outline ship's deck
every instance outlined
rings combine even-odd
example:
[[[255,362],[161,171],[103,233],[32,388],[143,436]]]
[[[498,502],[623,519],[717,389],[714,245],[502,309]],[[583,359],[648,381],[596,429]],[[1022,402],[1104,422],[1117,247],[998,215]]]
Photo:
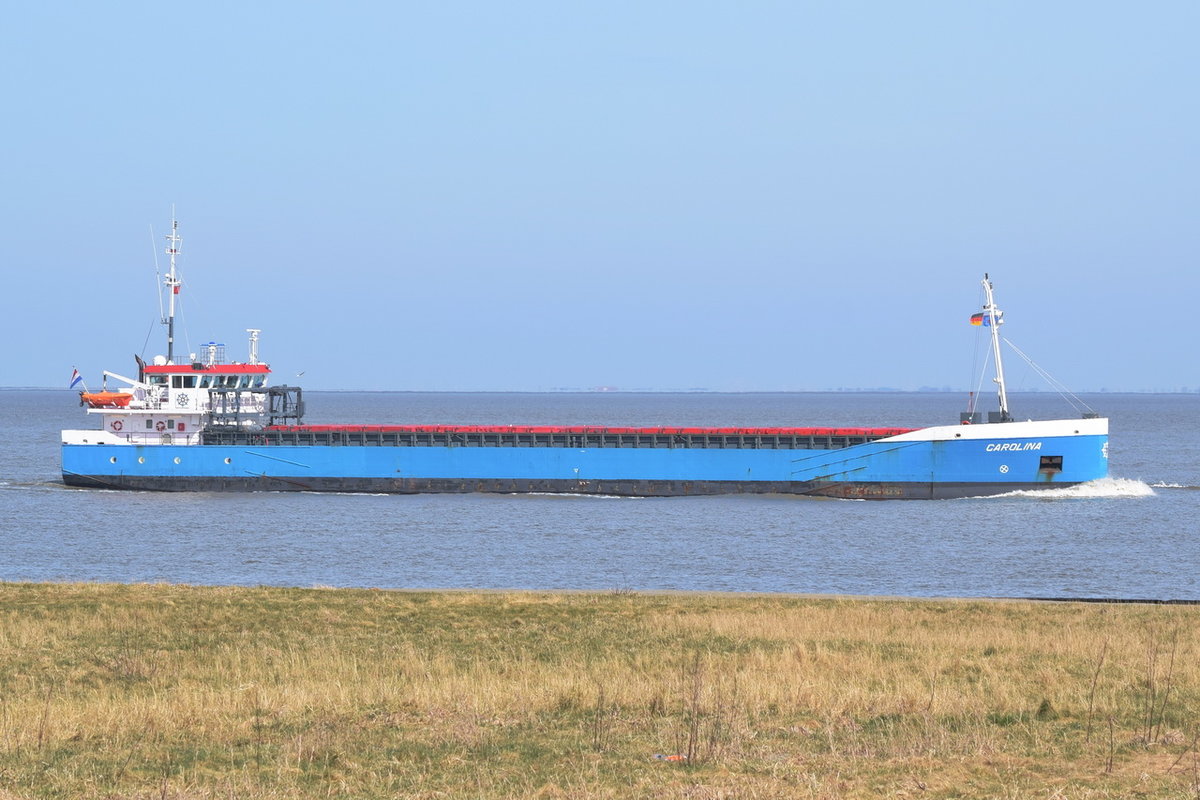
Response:
[[[203,444],[222,445],[279,446],[516,447],[616,448],[786,449],[839,449],[909,432],[909,428],[844,428],[824,427],[790,428],[732,428],[668,427],[400,425],[303,425],[299,426],[271,426],[260,431],[210,428],[203,432]]]

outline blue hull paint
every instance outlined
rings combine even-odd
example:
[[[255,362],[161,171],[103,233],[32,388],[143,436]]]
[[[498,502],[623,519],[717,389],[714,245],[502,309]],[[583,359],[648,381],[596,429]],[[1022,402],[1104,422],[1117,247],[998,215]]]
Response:
[[[602,494],[667,495],[743,492],[776,492],[874,498],[929,498],[992,494],[1024,488],[1073,485],[1107,476],[1107,433],[1091,435],[915,440],[898,437],[833,450],[649,448],[289,446],[262,447],[215,445],[146,446],[62,445],[63,480],[69,485],[154,490],[286,490],[410,492],[433,491],[559,491]],[[1046,470],[1042,456],[1061,456],[1062,471]]]

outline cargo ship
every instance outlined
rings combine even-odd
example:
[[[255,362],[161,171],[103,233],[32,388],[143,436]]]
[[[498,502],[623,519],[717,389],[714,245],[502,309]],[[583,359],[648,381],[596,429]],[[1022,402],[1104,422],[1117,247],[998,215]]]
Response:
[[[177,360],[174,337],[176,302],[181,286],[176,263],[182,241],[174,220],[166,243],[171,265],[165,277],[167,350],[147,363],[137,356],[137,379],[104,371],[104,391],[79,393],[87,414],[99,420],[98,429],[62,431],[62,477],[72,487],[158,491],[272,491],[418,493],[434,492],[553,493],[641,496],[771,493],[861,499],[943,499],[1072,486],[1108,475],[1108,420],[1090,412],[1077,419],[1015,421],[1009,412],[999,337],[1003,316],[995,305],[991,281],[984,276],[985,306],[970,322],[990,328],[999,409],[987,417],[969,407],[957,423],[914,429],[895,427],[647,427],[480,425],[306,425],[301,388],[270,383],[271,368],[258,357],[259,329],[250,329],[246,361],[227,361],[225,345],[214,341]],[[109,379],[122,385],[109,392]]]

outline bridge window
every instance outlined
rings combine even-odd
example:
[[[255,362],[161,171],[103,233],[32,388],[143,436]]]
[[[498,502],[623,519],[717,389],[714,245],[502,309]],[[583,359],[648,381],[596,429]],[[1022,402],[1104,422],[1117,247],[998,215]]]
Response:
[[[197,375],[174,375],[172,378],[172,387],[177,389],[184,388],[196,388]]]

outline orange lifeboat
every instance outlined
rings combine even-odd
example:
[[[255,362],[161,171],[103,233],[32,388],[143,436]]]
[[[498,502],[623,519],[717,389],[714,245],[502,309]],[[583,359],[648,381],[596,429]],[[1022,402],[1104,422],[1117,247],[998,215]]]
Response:
[[[133,396],[131,393],[117,392],[96,392],[94,393],[82,392],[80,396],[82,402],[93,408],[124,408],[128,406]]]

